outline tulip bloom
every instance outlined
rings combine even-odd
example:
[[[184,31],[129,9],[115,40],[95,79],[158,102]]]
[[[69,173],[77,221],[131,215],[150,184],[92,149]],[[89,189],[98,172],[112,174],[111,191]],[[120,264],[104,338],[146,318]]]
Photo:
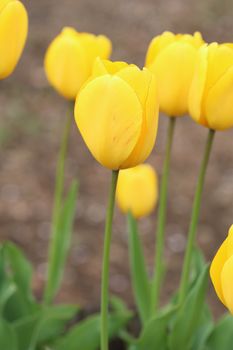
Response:
[[[76,123],[87,146],[98,162],[109,169],[116,170],[135,166],[143,162],[150,154],[154,145],[157,133],[158,117],[158,103],[156,83],[153,74],[146,69],[140,70],[136,65],[128,65],[123,62],[117,62],[103,61],[97,58],[93,71],[93,75],[80,91],[76,99],[75,112]]]
[[[28,19],[27,12],[24,6],[20,1],[16,0],[0,0],[0,53],[1,51],[0,60],[0,79],[6,78],[12,73],[16,66],[19,60],[23,50],[25,43],[27,35],[28,29]]]
[[[111,41],[103,35],[97,36],[87,33],[79,33],[73,28],[66,27],[62,31],[51,43],[46,53],[45,60],[45,69],[48,80],[57,91],[66,98],[73,100],[75,99],[80,88],[89,77],[92,71],[92,66],[97,56],[107,60],[111,53]]]
[[[196,69],[190,91],[189,100],[189,111],[192,118],[197,122],[209,128],[216,130],[223,130],[233,126],[233,107],[232,103],[233,97],[233,49],[231,45],[225,44],[218,45],[217,43],[211,43],[213,44],[203,46],[199,49]]]
[[[233,315],[233,286],[232,282],[233,278],[233,224],[230,229],[227,237],[220,247],[213,260],[210,269],[210,276],[216,292],[218,296],[221,301],[230,311]]]
[[[158,196],[158,184],[157,175],[154,169],[148,164],[142,164],[132,168],[120,171],[117,188],[116,197],[119,206],[121,210],[125,213],[131,212],[135,218],[139,218],[150,214],[153,210],[157,202]]]
[[[155,74],[159,90],[159,102],[161,111],[170,116],[176,117],[185,115],[188,111],[188,101],[189,89],[191,84],[197,57],[197,50],[204,42],[200,33],[196,32],[193,36],[186,34],[178,34],[176,35],[170,32],[164,32],[163,34],[155,37],[151,42],[149,46],[146,58],[146,67]]]

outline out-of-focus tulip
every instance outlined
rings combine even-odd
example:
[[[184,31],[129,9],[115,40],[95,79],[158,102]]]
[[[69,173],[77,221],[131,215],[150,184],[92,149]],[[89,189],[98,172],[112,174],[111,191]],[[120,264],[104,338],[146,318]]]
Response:
[[[62,31],[52,42],[48,48],[45,57],[45,69],[47,77],[52,86],[62,95],[66,98],[71,100],[75,99],[80,88],[89,77],[92,71],[92,67],[96,57],[107,59],[111,53],[111,41],[106,37],[102,35],[96,36],[89,33],[79,33],[74,29],[66,26]]]
[[[158,196],[158,184],[157,175],[153,167],[148,164],[142,164],[132,168],[120,171],[117,188],[116,197],[118,205],[124,213],[131,212],[134,217],[137,218],[145,216],[150,214],[153,210],[157,202]]]
[[[178,34],[176,35],[170,32],[164,32],[163,34],[155,37],[151,42],[149,46],[146,58],[146,67],[152,71],[155,74],[158,85],[160,110],[169,116],[177,117],[185,115],[188,111],[188,101],[189,91],[193,76],[197,55],[197,50],[204,42],[200,33],[196,32],[193,36],[188,34]]]
[[[80,91],[76,99],[75,112],[76,123],[87,146],[96,160],[104,166],[110,169],[116,170],[135,166],[143,162],[150,154],[154,145],[157,133],[158,119],[158,103],[157,90],[154,75],[145,68],[141,71],[136,65],[129,65],[123,62],[116,62],[104,61],[97,59],[95,63],[92,76]]]
[[[227,237],[223,243],[220,247],[213,260],[210,269],[210,276],[216,292],[219,298],[222,302],[230,311],[233,315],[233,224],[230,229]]]
[[[209,45],[205,45],[199,49],[197,63],[192,84],[190,89],[189,102],[189,111],[192,118],[197,122],[209,128],[216,130],[223,130],[233,126],[233,83],[233,50],[232,45],[213,43]]]
[[[28,17],[27,12],[24,6],[20,1],[16,0],[0,0],[0,66],[0,79],[6,78],[12,73],[16,66],[19,60],[23,50],[27,36],[28,30]]]

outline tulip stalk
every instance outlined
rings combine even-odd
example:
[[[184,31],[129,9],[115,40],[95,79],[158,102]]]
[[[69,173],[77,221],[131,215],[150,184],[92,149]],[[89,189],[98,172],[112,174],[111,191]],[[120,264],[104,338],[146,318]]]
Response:
[[[180,305],[184,302],[186,294],[189,281],[189,277],[192,258],[192,254],[193,248],[195,241],[200,212],[200,208],[202,195],[203,191],[205,177],[209,160],[213,142],[215,131],[209,128],[209,131],[206,143],[205,148],[203,159],[201,165],[197,183],[192,212],[190,226],[189,225],[188,238],[185,254],[183,268],[181,278],[179,294],[178,301]]]
[[[155,259],[154,274],[152,282],[151,303],[151,315],[153,316],[156,312],[158,308],[161,286],[164,268],[163,263],[164,248],[165,234],[165,228],[167,205],[168,181],[170,169],[170,163],[174,132],[175,128],[176,117],[170,117],[167,135],[167,141],[166,146],[165,157],[161,182],[160,196],[160,200],[158,212],[158,219],[156,240],[155,255]]]
[[[56,262],[55,255],[57,245],[57,241],[59,238],[59,234],[57,228],[59,217],[60,212],[62,207],[62,203],[64,188],[65,167],[65,163],[67,155],[68,144],[73,116],[71,111],[73,111],[73,104],[71,104],[69,109],[67,113],[66,121],[61,143],[58,159],[56,173],[54,202],[52,218],[51,231],[50,242],[49,247],[48,270],[47,284],[46,284],[44,296],[44,302],[49,305],[52,301],[53,297],[51,290],[53,289],[51,285],[52,277]]]
[[[108,350],[108,315],[109,295],[108,291],[109,285],[109,268],[110,252],[112,232],[112,225],[114,212],[115,202],[115,197],[118,177],[119,171],[112,170],[111,188],[110,188],[108,204],[106,216],[105,230],[104,243],[104,247],[102,267],[102,274],[101,297],[101,350]]]

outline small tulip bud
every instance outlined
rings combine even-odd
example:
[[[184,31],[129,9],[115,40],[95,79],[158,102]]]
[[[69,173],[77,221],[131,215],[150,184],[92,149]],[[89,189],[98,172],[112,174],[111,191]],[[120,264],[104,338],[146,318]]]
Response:
[[[158,184],[157,175],[154,169],[150,165],[146,164],[142,164],[132,168],[120,171],[117,188],[116,197],[119,208],[125,213],[130,211],[135,218],[139,218],[150,214],[153,210],[157,202],[158,196]]]

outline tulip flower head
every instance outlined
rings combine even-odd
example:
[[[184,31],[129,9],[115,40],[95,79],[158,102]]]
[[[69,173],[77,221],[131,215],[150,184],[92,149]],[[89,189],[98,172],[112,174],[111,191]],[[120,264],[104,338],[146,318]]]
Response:
[[[189,111],[192,118],[197,122],[209,128],[216,130],[222,130],[227,129],[233,126],[233,106],[232,102],[233,98],[233,50],[232,45],[213,43],[209,45],[205,45],[199,49],[196,68],[190,90],[189,101]]]
[[[116,197],[118,205],[122,212],[127,213],[130,211],[135,218],[139,218],[148,215],[152,212],[155,207],[158,197],[158,184],[157,175],[153,167],[148,164],[142,164],[132,168],[120,171],[117,188]]]
[[[87,33],[79,33],[74,29],[66,26],[62,31],[52,42],[48,48],[45,58],[45,70],[48,80],[57,91],[66,98],[73,100],[75,99],[80,88],[89,77],[92,71],[92,67],[96,57],[107,59],[111,53],[111,41],[106,37],[102,35],[97,36]]]
[[[149,46],[146,58],[146,67],[154,73],[158,84],[160,110],[169,116],[178,117],[188,113],[188,101],[189,91],[193,76],[197,55],[197,49],[204,44],[201,34],[197,31],[194,35],[184,34],[178,34],[176,35],[170,32],[164,32],[163,34],[155,37],[151,42]]]
[[[80,91],[77,97],[75,107],[75,120],[82,136],[88,148],[99,163],[108,168],[114,170],[133,167],[143,162],[150,154],[154,145],[157,133],[158,119],[158,103],[156,83],[153,74],[146,69],[140,70],[136,65],[129,65],[123,62],[113,62],[97,59],[94,66],[92,76]]]
[[[16,0],[0,0],[0,53],[1,51],[0,60],[0,79],[7,78],[14,70],[20,58],[26,41],[28,30],[28,17],[27,12],[24,6],[20,1]]]
[[[219,298],[222,302],[230,311],[233,315],[233,282],[232,284],[233,278],[233,224],[230,229],[227,237],[223,243],[220,247],[213,260],[210,269],[210,276],[216,292]]]

